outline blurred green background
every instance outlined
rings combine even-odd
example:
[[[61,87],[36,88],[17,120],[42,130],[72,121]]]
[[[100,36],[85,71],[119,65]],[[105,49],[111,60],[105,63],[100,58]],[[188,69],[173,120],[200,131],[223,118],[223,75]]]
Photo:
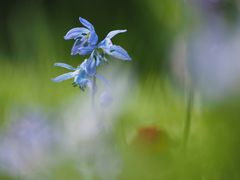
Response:
[[[14,107],[37,106],[47,112],[53,114],[58,113],[61,106],[79,94],[83,96],[85,95],[76,88],[72,88],[70,81],[59,84],[52,83],[51,79],[64,71],[52,67],[55,62],[65,62],[75,66],[82,62],[83,57],[77,56],[69,56],[73,41],[64,41],[63,36],[71,28],[80,26],[78,19],[79,15],[93,23],[101,40],[110,30],[127,28],[128,32],[115,38],[113,41],[125,48],[133,59],[131,63],[124,65],[134,73],[137,83],[129,89],[134,91],[134,96],[126,101],[123,109],[117,119],[119,120],[113,132],[116,143],[121,155],[123,167],[117,178],[130,180],[141,179],[184,179],[214,180],[229,179],[234,180],[240,179],[240,155],[240,130],[239,114],[240,105],[238,81],[234,81],[234,87],[228,95],[222,94],[220,99],[212,101],[210,97],[202,95],[195,82],[194,73],[189,62],[195,57],[188,51],[195,33],[203,26],[208,26],[208,20],[213,18],[213,25],[216,19],[212,17],[219,17],[227,29],[227,36],[239,31],[239,2],[232,0],[218,0],[211,4],[208,0],[179,1],[173,0],[123,0],[119,1],[107,0],[90,0],[86,1],[78,0],[59,1],[55,0],[26,0],[0,1],[0,75],[1,79],[0,88],[0,126],[3,130]],[[188,145],[186,153],[182,148],[182,138],[187,106],[188,92],[190,86],[194,86],[194,97],[191,117],[192,123]],[[66,164],[56,168],[50,179],[79,179],[78,174]],[[187,63],[174,66],[174,58],[181,59],[181,53],[174,57],[174,48],[178,39],[183,38],[187,48]],[[13,176],[3,174],[2,179],[17,179]],[[183,42],[178,49],[185,47]],[[180,74],[174,72],[175,67]],[[204,50],[199,52],[204,55]],[[143,138],[140,143],[138,138]],[[210,82],[205,86],[211,86]]]
[[[57,68],[52,68],[53,62],[62,61],[73,65],[77,65],[84,59],[81,57],[74,57],[70,56],[70,50],[73,42],[69,41],[64,41],[63,37],[70,28],[80,26],[78,19],[79,16],[84,17],[94,24],[101,40],[111,30],[128,28],[128,33],[116,38],[114,41],[126,48],[133,59],[131,65],[138,73],[142,78],[155,73],[158,76],[167,71],[170,47],[174,37],[181,29],[183,22],[182,16],[183,8],[181,2],[170,1],[168,0],[159,2],[157,1],[113,1],[109,0],[73,1],[61,1],[27,0],[25,1],[1,1],[0,57],[1,59],[1,75],[2,79],[1,90],[1,111],[3,111],[9,103],[16,103],[29,101],[44,103],[51,106],[55,104],[61,99],[76,93],[71,87],[64,85],[60,88],[49,80],[56,75]],[[61,95],[68,90],[68,94]],[[1,112],[1,118],[4,112]]]

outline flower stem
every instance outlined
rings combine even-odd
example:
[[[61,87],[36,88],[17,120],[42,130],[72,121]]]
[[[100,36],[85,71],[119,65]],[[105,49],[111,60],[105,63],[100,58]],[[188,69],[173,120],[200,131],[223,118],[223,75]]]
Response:
[[[97,77],[93,76],[93,81],[91,95],[91,102],[92,110],[95,111],[95,102],[96,88],[96,78]]]
[[[184,124],[183,139],[183,145],[184,149],[186,149],[188,141],[191,128],[192,111],[194,96],[194,91],[192,85],[189,90],[189,94],[187,102],[186,112],[186,116]]]

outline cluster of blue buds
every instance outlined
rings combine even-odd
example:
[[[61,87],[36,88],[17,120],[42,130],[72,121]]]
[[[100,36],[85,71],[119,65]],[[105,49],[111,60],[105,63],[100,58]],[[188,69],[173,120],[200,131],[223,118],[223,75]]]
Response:
[[[76,68],[64,63],[55,63],[54,65],[68,69],[72,71],[61,75],[53,79],[54,82],[61,82],[65,80],[73,78],[73,86],[78,86],[82,91],[87,87],[91,88],[93,85],[93,78],[98,78],[105,81],[103,77],[97,74],[97,67],[107,62],[107,56],[111,56],[111,57],[126,61],[130,61],[131,59],[127,52],[120,46],[113,44],[111,40],[117,34],[126,32],[126,30],[116,30],[109,32],[105,39],[98,43],[98,35],[96,34],[94,26],[89,22],[85,19],[80,17],[79,19],[81,23],[84,27],[80,27],[74,28],[68,31],[64,38],[65,40],[69,40],[73,39],[75,41],[71,51],[71,55],[80,55],[84,56],[89,54],[91,56],[87,59],[86,59]]]

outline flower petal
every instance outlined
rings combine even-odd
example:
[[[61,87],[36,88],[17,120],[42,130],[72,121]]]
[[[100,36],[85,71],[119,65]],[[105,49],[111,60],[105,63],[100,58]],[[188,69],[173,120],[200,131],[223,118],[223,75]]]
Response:
[[[96,65],[97,67],[101,65],[102,63],[101,58],[97,57],[96,58]]]
[[[90,57],[86,62],[86,72],[91,76],[95,75],[96,73],[96,60],[95,62],[94,58]]]
[[[87,59],[85,59],[78,67],[81,69],[85,70],[86,69],[86,65]]]
[[[73,78],[75,76],[73,72],[68,72],[70,73],[66,73],[56,77],[57,78],[53,78],[52,81],[57,82],[61,82],[68,79]]]
[[[111,40],[109,38],[105,38],[105,39],[101,41],[98,45],[98,48],[106,49],[110,48],[113,44]]]
[[[90,36],[88,40],[88,43],[92,45],[96,45],[98,41],[98,37],[95,31],[95,29],[93,25],[88,21],[85,19],[80,17],[79,19],[82,24],[90,30]]]
[[[76,39],[83,36],[88,34],[89,32],[89,30],[85,28],[81,27],[77,27],[79,28],[74,28],[68,31],[64,37],[65,40]]]
[[[95,48],[95,46],[88,46],[84,47],[79,47],[78,49],[78,53],[81,55],[86,55],[92,53],[92,52]]]
[[[108,49],[105,49],[106,53],[113,57],[118,58],[116,59],[127,60],[131,60],[131,58],[126,51],[127,50],[124,50],[121,46],[113,45]]]
[[[71,50],[71,55],[75,55],[79,53],[78,50],[81,46],[82,46],[83,42],[81,39],[77,39],[74,43],[74,44]]]
[[[79,74],[76,76],[75,75],[74,81],[74,85],[76,85],[80,87],[80,89],[84,90],[88,85],[90,88],[91,82],[91,81],[88,77],[86,72],[84,71],[86,70],[81,70]]]
[[[95,56],[96,65],[97,67],[101,65],[102,65],[102,64],[107,62],[107,60],[104,55],[101,55],[99,54]]]
[[[110,32],[109,32],[106,38],[107,38],[111,39],[112,38],[116,35],[120,33],[123,33],[128,31],[126,30],[114,30]]]
[[[90,30],[94,30],[94,26],[88,21],[85,19],[81,17],[79,17],[79,20],[82,24],[83,25],[89,29]]]
[[[76,70],[76,68],[75,68],[70,65],[63,63],[55,63],[54,66],[62,67],[70,70]]]
[[[95,31],[96,30],[91,30],[90,32],[90,36],[88,40],[88,43],[91,45],[96,45],[98,41],[98,37]]]

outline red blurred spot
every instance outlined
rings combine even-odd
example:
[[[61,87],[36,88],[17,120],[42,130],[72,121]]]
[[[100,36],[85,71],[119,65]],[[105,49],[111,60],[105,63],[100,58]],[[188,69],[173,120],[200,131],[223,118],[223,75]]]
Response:
[[[157,127],[153,126],[151,127],[145,127],[138,129],[138,138],[142,139],[144,141],[149,142],[153,142],[157,141],[160,137],[162,133],[160,129]]]
[[[133,139],[132,144],[137,150],[138,151],[142,151],[152,153],[150,152],[155,153],[162,152],[168,148],[168,138],[167,134],[164,130],[157,126],[144,126],[146,127],[142,127],[137,130],[137,134],[135,138]]]

